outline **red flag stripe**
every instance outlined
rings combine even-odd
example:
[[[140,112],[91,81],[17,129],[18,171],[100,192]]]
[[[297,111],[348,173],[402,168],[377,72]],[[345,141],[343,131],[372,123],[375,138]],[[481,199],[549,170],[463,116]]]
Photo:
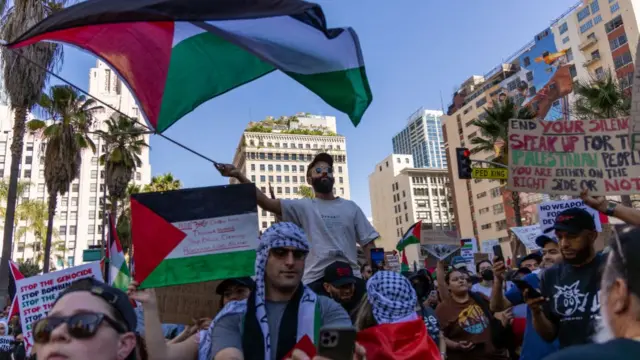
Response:
[[[174,27],[174,23],[169,21],[163,22],[133,22],[83,26],[41,34],[27,40],[11,45],[12,49],[21,47],[41,41],[53,41],[67,43],[88,51],[97,56],[110,65],[122,78],[127,80],[127,85],[140,105],[150,124],[155,128],[159,115],[171,56]],[[153,61],[137,61],[135,60],[152,57]]]

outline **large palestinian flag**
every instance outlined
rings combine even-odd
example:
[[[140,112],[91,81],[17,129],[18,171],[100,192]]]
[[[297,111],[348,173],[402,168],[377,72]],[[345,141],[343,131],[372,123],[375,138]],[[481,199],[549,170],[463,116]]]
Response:
[[[70,7],[47,18],[11,42],[8,47],[16,48],[45,40],[67,43],[92,52],[110,65],[124,80],[137,99],[148,121],[158,132],[162,132],[178,120],[208,100],[278,69],[316,94],[333,107],[349,115],[354,125],[358,124],[372,98],[365,71],[363,58],[356,33],[350,28],[328,29],[320,6],[297,0],[89,0]]]
[[[257,241],[259,233],[255,185],[251,184],[234,185],[188,189],[172,191],[136,194],[131,196],[132,225],[131,230],[134,249],[135,270],[134,279],[141,283],[141,288],[151,288],[254,275]]]

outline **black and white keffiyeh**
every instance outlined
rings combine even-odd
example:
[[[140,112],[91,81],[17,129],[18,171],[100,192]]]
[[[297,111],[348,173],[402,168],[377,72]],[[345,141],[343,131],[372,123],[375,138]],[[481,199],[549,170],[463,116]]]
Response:
[[[368,280],[367,285],[368,300],[372,307],[374,317],[378,324],[387,324],[418,319],[415,309],[417,302],[417,296],[410,282],[405,277],[398,273],[390,271],[378,271]]]
[[[265,279],[266,265],[270,250],[276,248],[290,247],[309,252],[309,244],[305,233],[300,227],[292,223],[286,222],[281,222],[273,225],[262,234],[257,250],[255,267],[256,276],[255,306],[257,319],[267,319],[266,306],[266,290]],[[304,286],[302,298],[299,304],[297,327],[297,342],[305,335],[307,335],[314,340],[314,320],[317,295],[306,286],[300,285]],[[264,341],[264,359],[271,359],[270,351],[277,351],[273,345],[272,347],[269,326],[267,321],[259,321]]]

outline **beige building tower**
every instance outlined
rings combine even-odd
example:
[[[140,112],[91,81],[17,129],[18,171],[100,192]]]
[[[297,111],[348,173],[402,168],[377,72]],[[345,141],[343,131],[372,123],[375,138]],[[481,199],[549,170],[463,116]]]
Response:
[[[334,191],[335,195],[350,200],[350,191],[347,161],[346,138],[337,133],[336,118],[332,116],[321,116],[304,113],[299,113],[293,116],[285,116],[277,118],[270,117],[260,122],[250,122],[241,137],[232,162],[239,169],[260,189],[269,196],[271,187],[275,198],[293,199],[302,197],[303,192],[311,188],[306,179],[307,167],[317,153],[326,152],[334,157],[334,174],[335,178]],[[274,215],[260,208],[258,212],[261,232],[277,221]],[[236,179],[230,179],[231,183],[235,183]]]

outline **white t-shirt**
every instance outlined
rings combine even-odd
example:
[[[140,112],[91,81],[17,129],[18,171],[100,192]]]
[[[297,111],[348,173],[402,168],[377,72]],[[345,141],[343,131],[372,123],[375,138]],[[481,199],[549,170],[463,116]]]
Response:
[[[332,200],[304,199],[281,200],[282,216],[284,221],[295,223],[304,229],[309,240],[311,249],[306,261],[303,282],[307,284],[320,279],[324,276],[324,270],[327,266],[336,261],[344,261],[350,263],[356,277],[361,277],[357,260],[357,244],[363,246],[376,239],[380,236],[369,222],[360,208],[352,201],[340,198]]]

